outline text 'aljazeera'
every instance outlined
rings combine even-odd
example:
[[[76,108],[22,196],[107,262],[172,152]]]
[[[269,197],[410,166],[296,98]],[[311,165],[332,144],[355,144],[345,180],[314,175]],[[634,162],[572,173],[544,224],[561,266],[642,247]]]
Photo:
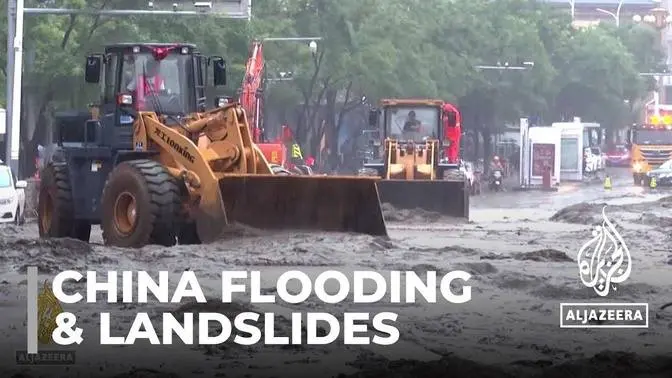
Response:
[[[394,271],[384,274],[373,271],[355,271],[347,274],[329,269],[312,278],[302,271],[287,271],[279,276],[272,287],[268,287],[268,279],[263,280],[260,271],[224,271],[214,286],[221,286],[221,298],[207,298],[195,272],[187,271],[172,277],[165,271],[153,274],[142,271],[109,271],[105,278],[93,271],[82,273],[75,271],[60,272],[53,280],[52,291],[56,300],[65,305],[102,302],[118,304],[139,304],[150,303],[180,304],[189,302],[209,305],[184,307],[205,309],[167,312],[136,312],[129,328],[122,331],[112,312],[100,312],[99,335],[101,345],[129,345],[145,339],[152,344],[171,344],[175,343],[213,345],[231,342],[241,345],[252,345],[262,343],[266,345],[323,345],[337,342],[349,345],[390,345],[398,342],[400,334],[396,324],[399,314],[390,311],[370,312],[359,308],[381,308],[381,303],[410,304],[417,302],[462,304],[471,301],[471,287],[467,283],[471,277],[468,272],[456,270],[440,276],[434,271],[428,271],[421,276],[412,271]],[[80,344],[84,339],[84,330],[77,325],[76,306],[71,306],[55,316],[49,329],[53,341],[60,345]],[[256,305],[261,310],[206,312],[208,307],[216,310],[218,306],[209,306],[218,302]],[[309,308],[322,309],[322,312],[296,312],[288,308],[306,302]],[[277,331],[276,322],[290,322],[290,331]],[[66,289],[80,287],[75,281],[87,285],[82,292]],[[279,310],[264,312],[263,308],[275,304]],[[325,311],[329,304],[338,310]]]

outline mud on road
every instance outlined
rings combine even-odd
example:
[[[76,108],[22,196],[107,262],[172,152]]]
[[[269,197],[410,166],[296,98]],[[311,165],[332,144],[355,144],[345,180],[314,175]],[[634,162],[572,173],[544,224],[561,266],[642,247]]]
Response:
[[[466,270],[472,274],[472,301],[463,305],[414,303],[393,308],[399,315],[400,342],[394,347],[354,346],[265,346],[245,347],[227,344],[216,347],[156,346],[151,371],[129,361],[146,351],[147,345],[97,348],[97,336],[89,336],[77,351],[77,365],[67,368],[32,368],[24,377],[86,376],[83,371],[93,368],[103,377],[248,376],[252,377],[295,376],[318,377],[338,376],[375,378],[428,376],[503,377],[672,377],[672,358],[658,357],[672,351],[672,308],[661,310],[662,304],[672,301],[670,235],[672,230],[671,199],[662,195],[635,201],[593,201],[560,208],[532,205],[513,210],[475,205],[471,223],[459,224],[434,214],[385,208],[390,230],[390,239],[340,234],[262,233],[247,229],[218,244],[167,248],[153,246],[132,250],[104,247],[99,233],[95,233],[91,245],[72,240],[39,240],[34,223],[18,228],[9,225],[0,229],[0,297],[3,303],[1,335],[9,345],[0,351],[3,374],[10,377],[22,370],[13,361],[15,345],[25,345],[25,267],[37,265],[46,278],[61,270],[167,270],[177,273],[187,270],[195,271],[208,296],[217,297],[221,270],[261,270],[264,288],[269,291],[283,271],[300,269],[312,276],[330,268],[345,271],[372,269],[382,273],[393,270],[437,271]],[[649,329],[584,330],[559,328],[559,303],[597,300],[594,292],[581,284],[575,259],[579,247],[591,237],[591,225],[600,223],[603,203],[608,203],[607,212],[629,246],[634,261],[630,279],[615,291],[612,301],[649,303],[651,315]],[[349,303],[325,305],[312,298],[302,305],[250,305],[243,299],[239,304],[173,305],[76,304],[69,307],[79,315],[87,334],[97,335],[96,312],[111,311],[120,331],[128,329],[136,311],[155,313],[198,309],[233,314],[243,311],[287,313],[294,311],[324,311],[336,314],[361,308]],[[275,322],[276,331],[288,333],[289,322]],[[388,311],[391,305],[374,305],[373,311]],[[179,357],[180,367],[170,363]],[[94,361],[109,361],[100,367]],[[567,202],[553,199],[554,204]]]

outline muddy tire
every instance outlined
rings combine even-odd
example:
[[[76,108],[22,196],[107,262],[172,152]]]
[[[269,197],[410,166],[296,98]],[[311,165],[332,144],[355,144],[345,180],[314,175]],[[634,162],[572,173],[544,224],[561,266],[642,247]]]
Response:
[[[643,176],[639,174],[633,174],[633,181],[634,185],[639,186],[643,186]]]
[[[161,164],[151,160],[143,159],[124,162],[115,167],[110,174],[103,190],[101,205],[101,226],[103,233],[103,238],[106,245],[130,248],[140,248],[148,244],[157,244],[165,246],[171,246],[175,245],[180,222],[179,221],[181,203],[178,182]]]
[[[62,163],[55,163],[47,166],[41,173],[40,187],[38,197],[38,220],[39,236],[42,238],[61,238],[68,237],[77,239],[88,242],[90,238],[90,234],[91,226],[89,222],[80,220],[74,220],[74,208],[68,170],[66,165]]]
[[[191,245],[202,244],[198,234],[196,222],[192,218],[187,207],[180,205],[180,213],[179,222],[180,220],[179,228],[177,232],[177,244],[182,245]],[[183,181],[179,183],[181,203],[185,204],[189,202],[189,192],[184,182]]]
[[[15,212],[14,220],[14,224],[17,226],[21,225],[20,221],[21,217],[20,207],[18,205]]]
[[[180,228],[177,236],[177,240],[179,245],[192,245],[201,244],[201,241],[197,231],[197,227],[195,222],[185,222]]]

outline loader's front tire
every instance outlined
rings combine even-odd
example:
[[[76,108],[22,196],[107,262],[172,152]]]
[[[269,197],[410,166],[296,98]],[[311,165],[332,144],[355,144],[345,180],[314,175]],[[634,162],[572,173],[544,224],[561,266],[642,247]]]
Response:
[[[103,238],[106,245],[130,248],[140,248],[148,244],[157,244],[165,246],[175,246],[179,226],[180,200],[178,181],[160,164],[152,160],[142,159],[123,162],[116,166],[109,176],[103,191],[101,205],[101,226],[103,233]]]
[[[91,223],[81,220],[74,220],[74,208],[68,170],[67,165],[63,163],[54,163],[47,166],[40,174],[41,178],[38,201],[38,220],[39,236],[42,238],[60,238],[69,237],[88,242],[90,238]]]
[[[195,222],[185,222],[180,228],[177,236],[178,244],[181,245],[194,245],[201,244],[200,236],[199,238],[198,234],[197,227]]]

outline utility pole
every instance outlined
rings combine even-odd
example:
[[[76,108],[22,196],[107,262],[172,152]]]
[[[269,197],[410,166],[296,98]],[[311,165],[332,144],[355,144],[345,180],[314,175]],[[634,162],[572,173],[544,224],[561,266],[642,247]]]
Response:
[[[20,175],[19,166],[21,108],[23,59],[24,25],[24,15],[81,15],[119,17],[144,15],[155,16],[175,15],[182,16],[202,16],[207,15],[230,19],[251,20],[251,0],[244,0],[220,2],[214,1],[193,3],[195,10],[181,10],[178,2],[172,3],[172,10],[136,9],[119,10],[107,9],[72,9],[50,8],[25,8],[24,0],[7,0],[7,6],[8,26],[6,71],[7,75],[7,90],[5,148],[5,160],[16,175]],[[149,2],[148,7],[153,8],[155,2]]]

